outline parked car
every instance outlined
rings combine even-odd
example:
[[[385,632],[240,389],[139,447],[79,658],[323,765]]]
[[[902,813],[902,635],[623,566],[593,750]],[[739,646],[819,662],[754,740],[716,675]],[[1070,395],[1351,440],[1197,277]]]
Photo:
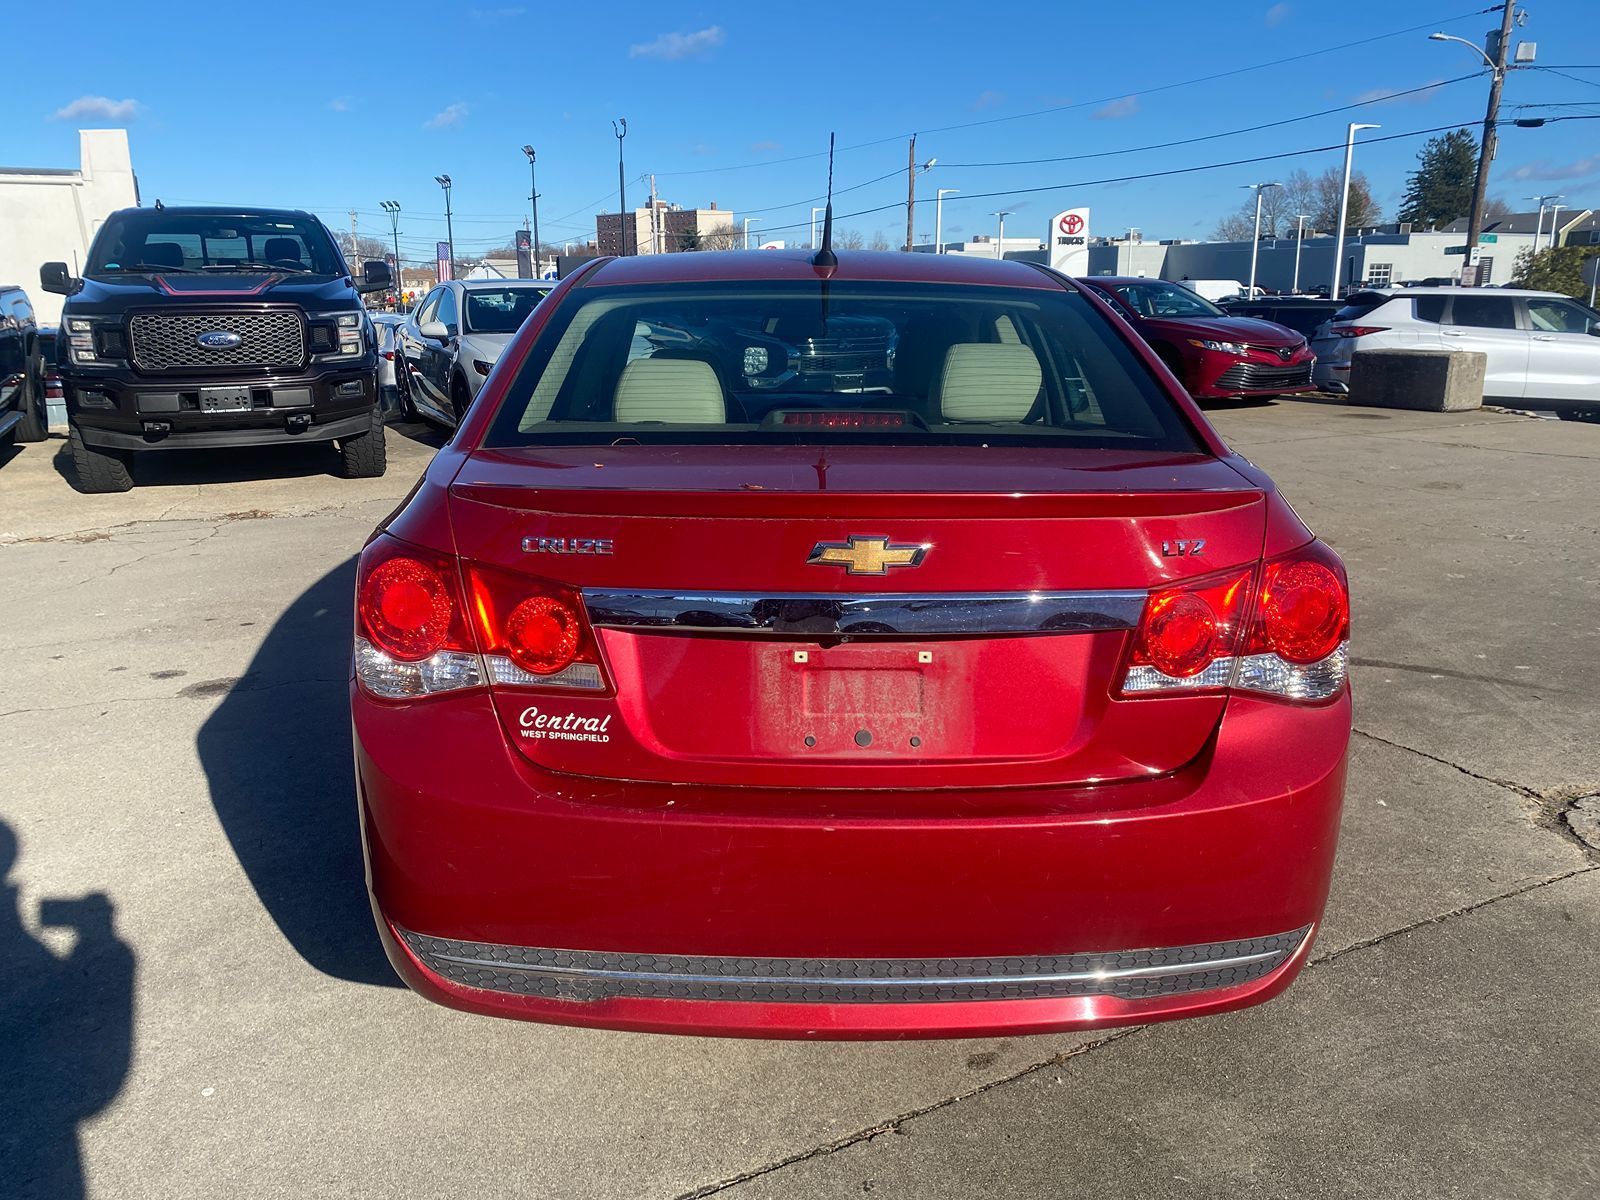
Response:
[[[405,320],[403,313],[370,313],[376,341],[377,361],[377,387],[380,411],[387,416],[402,415],[409,419],[415,419],[415,413],[409,410],[399,388],[397,366],[398,330]]]
[[[1236,299],[1220,302],[1218,306],[1230,317],[1244,317],[1267,321],[1299,333],[1309,342],[1321,326],[1331,319],[1342,306],[1330,300],[1309,296],[1270,296],[1257,300]]]
[[[1318,383],[1328,391],[1347,392],[1353,353],[1373,349],[1475,350],[1486,355],[1484,399],[1570,414],[1600,407],[1600,312],[1562,294],[1522,289],[1417,288],[1356,291],[1315,339]]]
[[[1245,284],[1237,280],[1190,279],[1186,278],[1178,282],[1181,286],[1198,295],[1213,302],[1226,298],[1244,295],[1248,290]]]
[[[40,332],[32,305],[25,291],[19,287],[0,285],[0,447],[16,441],[33,442],[45,439],[48,429],[45,390],[45,363],[40,341]]]
[[[512,336],[554,285],[553,280],[500,280],[449,281],[438,285],[418,304],[399,329],[397,341],[398,381],[406,411],[454,427],[471,403]]]
[[[1185,286],[1157,279],[1095,276],[1081,279],[1116,309],[1138,331],[1196,399],[1210,399],[1271,396],[1311,390],[1313,357],[1305,336],[1271,322],[1231,316]]]
[[[69,420],[69,445],[81,491],[118,492],[132,487],[137,455],[173,448],[220,448],[307,442],[336,443],[346,477],[381,476],[386,463],[383,426],[377,404],[373,330],[360,296],[389,287],[388,264],[369,261],[360,280],[352,274],[324,225],[310,213],[275,209],[160,206],[119,210],[105,219],[90,248],[81,279],[59,261],[40,268],[43,288],[66,296],[60,364]]]
[[[1345,572],[1256,467],[1228,448],[1132,329],[1091,288],[1030,264],[929,255],[763,251],[599,259],[564,281],[515,336],[503,362],[405,504],[376,531],[359,558],[351,704],[369,883],[380,935],[398,972],[425,997],[476,1013],[638,1030],[795,1037],[973,1036],[1124,1024],[1237,1009],[1275,996],[1303,966],[1320,921],[1337,840],[1350,721]],[[765,387],[735,340],[656,346],[651,330],[780,329],[790,345],[888,325],[897,339],[888,391],[815,369]]]

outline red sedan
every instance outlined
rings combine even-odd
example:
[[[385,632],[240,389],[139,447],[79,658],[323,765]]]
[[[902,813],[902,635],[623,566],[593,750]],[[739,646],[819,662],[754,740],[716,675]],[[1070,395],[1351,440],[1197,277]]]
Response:
[[[1189,289],[1157,278],[1085,277],[1078,282],[1093,289],[1136,329],[1195,399],[1213,399],[1272,396],[1313,390],[1312,374],[1315,358],[1304,335],[1270,321],[1230,316]]]
[[[601,259],[562,283],[515,337],[458,432],[360,555],[351,689],[361,819],[377,926],[397,971],[426,998],[478,1013],[619,1029],[781,1037],[961,1036],[1101,1027],[1232,1010],[1274,997],[1302,969],[1320,921],[1335,851],[1350,726],[1346,573],[1258,470],[1227,447],[1135,334],[1094,292],[1042,267],[948,256],[841,253],[835,263],[774,251]]]

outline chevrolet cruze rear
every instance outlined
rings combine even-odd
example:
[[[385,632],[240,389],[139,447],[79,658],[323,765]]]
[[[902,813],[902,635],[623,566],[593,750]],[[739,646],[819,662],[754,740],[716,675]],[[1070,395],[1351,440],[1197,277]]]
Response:
[[[1320,920],[1334,851],[1349,725],[1345,572],[1251,465],[1229,452],[1111,310],[1058,275],[1021,265],[851,254],[820,268],[803,255],[767,252],[606,261],[561,286],[509,348],[460,434],[361,555],[352,693],[363,828],[379,928],[398,971],[424,996],[472,1011],[574,1024],[700,1033],[840,1037],[960,1035],[1100,1026],[1222,1011],[1276,995],[1302,966]]]

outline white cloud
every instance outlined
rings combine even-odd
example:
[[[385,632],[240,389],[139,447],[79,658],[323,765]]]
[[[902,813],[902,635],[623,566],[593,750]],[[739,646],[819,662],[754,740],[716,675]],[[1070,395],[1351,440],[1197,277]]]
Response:
[[[1139,110],[1139,103],[1136,96],[1127,96],[1112,102],[1095,111],[1092,115],[1093,119],[1099,120],[1122,119],[1135,115]]]
[[[1414,92],[1407,89],[1409,94],[1388,99],[1396,89],[1392,87],[1384,87],[1369,89],[1358,94],[1351,99],[1353,104],[1366,104],[1380,102],[1400,104],[1426,104],[1444,84],[1445,80],[1436,80]]]
[[[464,120],[468,113],[468,105],[463,102],[456,102],[449,105],[422,124],[424,129],[443,129],[457,126]]]
[[[979,95],[970,106],[971,111],[978,112],[989,110],[999,106],[1005,101],[1005,94],[994,90],[986,90]]]
[[[782,150],[782,144],[776,141],[764,140],[752,143],[750,147],[750,152],[759,154],[770,153],[775,153]]]
[[[1543,159],[1517,167],[1509,173],[1509,178],[1516,180],[1543,181],[1570,180],[1586,178],[1600,174],[1600,155],[1590,155],[1566,164],[1552,163],[1548,160]]]
[[[346,112],[350,110],[351,105],[351,101],[349,97],[340,96],[332,99],[328,102],[327,107],[330,111],[339,112]]]
[[[1284,21],[1290,13],[1290,5],[1286,3],[1277,3],[1268,8],[1264,15],[1265,24],[1269,27],[1275,27]]]
[[[687,33],[664,33],[651,42],[630,45],[629,58],[656,58],[668,61],[676,61],[694,57],[703,57],[724,43],[725,35],[720,26],[713,25],[704,29]]]
[[[56,111],[52,119],[65,120],[92,118],[114,121],[128,121],[136,118],[141,106],[135,99],[113,100],[103,96],[83,95]]]

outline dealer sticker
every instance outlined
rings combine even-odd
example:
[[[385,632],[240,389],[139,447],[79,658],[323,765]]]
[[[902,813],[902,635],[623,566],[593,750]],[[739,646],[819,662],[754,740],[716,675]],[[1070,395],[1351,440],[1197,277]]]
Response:
[[[526,739],[605,743],[611,741],[607,729],[613,714],[600,717],[585,717],[570,711],[562,713],[544,713],[536,706],[529,706],[519,716],[520,736]]]

